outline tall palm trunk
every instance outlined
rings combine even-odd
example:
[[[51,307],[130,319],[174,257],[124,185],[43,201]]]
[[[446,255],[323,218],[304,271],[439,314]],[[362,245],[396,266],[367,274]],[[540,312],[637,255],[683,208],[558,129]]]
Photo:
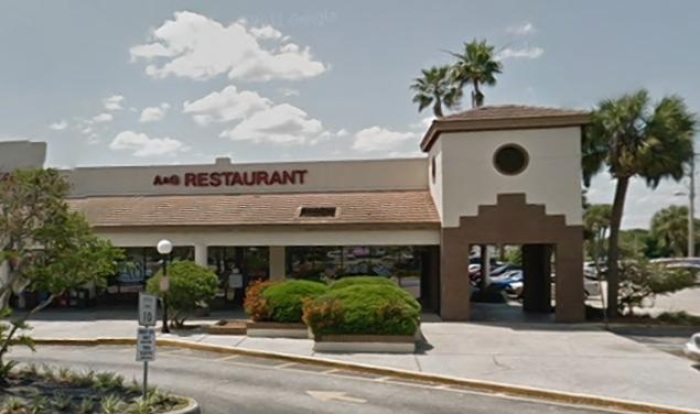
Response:
[[[473,109],[481,107],[483,104],[483,94],[481,93],[478,80],[474,80],[472,81],[474,88],[474,89],[472,93],[472,107]]]
[[[618,307],[619,275],[619,236],[627,189],[628,189],[630,177],[618,177],[616,187],[613,205],[611,215],[609,245],[608,243],[607,276],[608,315],[616,316]]]
[[[433,110],[435,116],[439,118],[443,117],[442,105],[442,101],[440,97],[435,95],[434,99]]]

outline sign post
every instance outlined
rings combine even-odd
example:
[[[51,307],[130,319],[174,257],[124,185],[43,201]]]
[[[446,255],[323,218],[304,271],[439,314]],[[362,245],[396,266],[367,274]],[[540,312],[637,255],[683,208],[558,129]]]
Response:
[[[156,335],[153,327],[156,323],[157,297],[141,293],[139,296],[139,325],[137,333],[137,348],[136,361],[143,362],[143,398],[145,399],[147,395],[148,371],[148,361],[155,361]]]

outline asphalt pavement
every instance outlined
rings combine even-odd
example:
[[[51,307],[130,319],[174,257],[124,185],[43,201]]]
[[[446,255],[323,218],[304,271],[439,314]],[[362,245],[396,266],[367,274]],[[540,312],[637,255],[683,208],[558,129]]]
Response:
[[[461,388],[406,380],[369,374],[246,356],[226,355],[171,348],[161,348],[157,352],[155,361],[150,364],[149,383],[179,394],[191,396],[199,402],[204,414],[261,413],[358,413],[368,414],[423,413],[564,413],[568,414],[601,413],[605,411],[514,398],[476,392]],[[129,379],[134,378],[141,379],[143,365],[135,360],[135,349],[131,347],[101,346],[93,347],[57,347],[43,346],[35,353],[22,348],[15,348],[10,357],[18,361],[68,366],[76,370],[90,369],[117,372]]]

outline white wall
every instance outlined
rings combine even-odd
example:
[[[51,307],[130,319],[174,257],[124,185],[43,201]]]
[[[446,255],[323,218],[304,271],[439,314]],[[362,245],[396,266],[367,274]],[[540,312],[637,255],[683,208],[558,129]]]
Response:
[[[430,192],[438,214],[441,220],[443,219],[443,165],[442,142],[439,138],[433,145],[429,151],[428,164],[428,172],[427,170]],[[432,172],[430,171],[431,165],[431,161],[434,157],[435,163],[435,181],[432,180]]]
[[[443,227],[458,227],[460,216],[477,216],[479,205],[496,205],[498,193],[526,193],[528,203],[545,205],[548,214],[564,214],[568,225],[578,225],[582,224],[580,127],[550,129],[445,133],[441,134],[443,161]],[[518,176],[503,176],[493,166],[493,154],[500,146],[509,143],[519,144],[528,151],[530,160],[527,169]]]
[[[411,190],[428,188],[427,162],[425,158],[405,159],[280,163],[254,164],[230,164],[227,160],[218,164],[196,165],[176,165],[117,167],[100,167],[80,168],[65,171],[73,184],[72,196],[145,195],[183,194],[214,194],[310,192],[378,190]],[[167,185],[153,186],[155,175],[168,176],[176,173],[182,179],[186,172],[204,173],[219,172],[247,172],[262,171],[271,172],[275,170],[307,170],[304,184],[245,186],[192,187],[181,184],[177,186]]]
[[[440,241],[440,229],[428,230],[341,230],[328,231],[318,230],[311,231],[287,230],[249,231],[198,231],[195,227],[184,230],[174,230],[149,228],[142,231],[111,231],[104,229],[94,229],[97,235],[110,239],[114,245],[121,247],[155,246],[160,239],[167,238],[176,246],[195,245],[220,246],[315,246],[329,245],[333,246],[344,245],[349,246],[356,245],[360,246],[371,245],[438,245]]]
[[[20,168],[38,168],[43,167],[46,157],[46,143],[42,142],[18,141],[9,141],[7,142],[0,142],[0,172],[8,172]]]

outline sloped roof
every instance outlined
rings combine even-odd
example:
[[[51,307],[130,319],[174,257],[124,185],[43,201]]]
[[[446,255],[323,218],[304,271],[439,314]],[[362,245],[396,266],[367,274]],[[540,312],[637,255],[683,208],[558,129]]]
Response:
[[[590,112],[582,110],[518,105],[499,105],[495,106],[486,106],[448,115],[433,121],[420,144],[422,150],[427,152],[438,137],[441,132],[485,131],[490,130],[525,129],[566,127],[587,125],[590,121]]]
[[[84,213],[93,227],[196,226],[296,225],[351,224],[439,224],[439,219],[429,191],[383,191],[379,192],[363,192],[242,195],[198,195],[93,197],[68,200],[71,207]],[[300,207],[336,207],[336,217],[299,217]]]

